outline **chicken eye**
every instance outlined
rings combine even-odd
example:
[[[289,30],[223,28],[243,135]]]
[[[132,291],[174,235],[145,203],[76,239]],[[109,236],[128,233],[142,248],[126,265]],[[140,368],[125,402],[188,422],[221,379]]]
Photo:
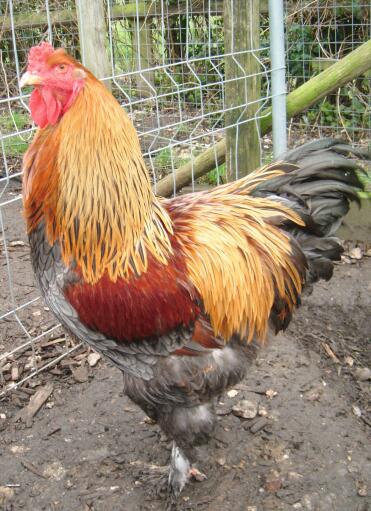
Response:
[[[65,64],[59,64],[56,68],[56,72],[59,73],[65,73],[67,70],[67,65]]]

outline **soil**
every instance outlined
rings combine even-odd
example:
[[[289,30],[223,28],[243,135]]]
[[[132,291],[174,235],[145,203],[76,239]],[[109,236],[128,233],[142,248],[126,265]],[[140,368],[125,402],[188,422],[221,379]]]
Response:
[[[224,511],[279,511],[296,510],[319,511],[366,511],[371,509],[371,471],[369,381],[362,381],[366,373],[359,370],[371,367],[369,344],[371,333],[371,257],[337,265],[331,282],[317,284],[312,295],[305,298],[287,332],[272,339],[263,348],[245,380],[218,405],[218,423],[214,440],[201,453],[199,468],[207,474],[207,480],[188,484],[174,508],[179,510]],[[51,371],[45,371],[0,401],[0,510],[97,511],[129,511],[164,510],[170,505],[166,496],[154,494],[154,482],[147,482],[144,476],[151,464],[164,465],[168,462],[170,444],[144,414],[123,395],[120,372],[100,360],[94,368],[86,364],[85,351],[79,349]],[[27,244],[12,243],[9,253],[12,266],[16,304],[37,296],[29,263]],[[18,313],[24,325],[35,335],[51,327],[55,321],[38,301]],[[16,421],[20,410],[28,403],[29,395],[48,382],[53,382],[53,393],[30,422]],[[7,241],[26,242],[18,202],[6,208]],[[1,323],[0,354],[20,342],[20,330],[14,316]],[[232,406],[245,399],[258,403],[258,417],[243,420],[232,413]],[[0,253],[1,313],[9,304],[4,255]],[[53,357],[59,351],[48,353],[52,346],[44,347],[48,356]],[[63,339],[60,333],[54,331],[49,337]]]

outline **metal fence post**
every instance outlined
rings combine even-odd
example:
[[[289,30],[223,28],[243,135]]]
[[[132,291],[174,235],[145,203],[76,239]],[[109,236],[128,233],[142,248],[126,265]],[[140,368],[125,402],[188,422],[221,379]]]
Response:
[[[285,48],[284,25],[284,19],[283,0],[269,0],[269,17],[270,39],[271,61],[272,110],[273,126],[273,151],[276,158],[287,150],[286,111],[286,89],[285,66]]]

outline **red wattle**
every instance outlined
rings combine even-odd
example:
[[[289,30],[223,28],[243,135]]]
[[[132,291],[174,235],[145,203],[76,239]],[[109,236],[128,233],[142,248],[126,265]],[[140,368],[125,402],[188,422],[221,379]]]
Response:
[[[46,112],[46,105],[41,93],[39,89],[34,89],[32,93],[31,92],[30,104],[29,104],[33,121],[41,128],[44,128],[48,123]]]
[[[41,88],[37,88],[32,92],[30,100],[30,107],[32,119],[41,129],[49,125],[53,125],[57,123],[62,114],[62,105],[60,101],[56,99],[51,89],[51,88],[44,86]]]
[[[56,124],[60,117],[62,112],[62,108],[61,101],[57,100],[55,96],[50,88],[44,86],[41,90],[42,95],[44,99],[46,106],[46,112],[48,123],[52,125]]]

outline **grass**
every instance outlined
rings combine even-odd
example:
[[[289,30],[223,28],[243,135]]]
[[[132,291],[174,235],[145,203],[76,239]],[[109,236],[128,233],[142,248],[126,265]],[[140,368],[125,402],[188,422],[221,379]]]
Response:
[[[172,169],[172,162],[173,162],[175,170],[188,162],[190,158],[183,158],[177,155],[173,149],[169,147],[164,148],[164,149],[157,153],[153,160],[155,168],[159,170],[167,170]]]
[[[11,114],[3,112],[0,116],[0,134],[10,134],[15,131],[21,131],[29,125],[29,115],[15,111]],[[14,134],[14,135],[3,140],[5,153],[10,157],[22,157],[28,147],[28,143],[23,140],[21,136]]]
[[[154,165],[156,169],[161,170],[168,170],[172,168],[172,161],[173,161],[175,170],[182,166],[191,160],[188,158],[183,158],[179,156],[169,147],[162,150],[158,153],[154,159]],[[208,184],[215,187],[218,183],[221,184],[227,180],[225,179],[226,173],[225,164],[222,164],[205,175],[198,179],[198,182]],[[194,152],[193,157],[197,156],[197,152]]]
[[[217,184],[221,184],[226,182],[226,168],[224,163],[206,174],[204,182],[213,186],[216,186]]]
[[[364,184],[365,188],[365,191],[361,192],[359,192],[359,195],[361,199],[371,199],[371,170],[367,171],[366,170],[366,175],[362,173],[359,173],[359,177],[360,181]]]
[[[162,169],[166,169],[170,167],[171,167],[172,155],[172,150],[168,147],[164,149],[157,153],[153,160],[154,162],[155,168]]]
[[[9,138],[4,140],[4,147],[5,153],[7,156],[14,157],[22,157],[26,151],[28,147],[29,144],[21,139],[19,136],[15,136],[11,138]]]

